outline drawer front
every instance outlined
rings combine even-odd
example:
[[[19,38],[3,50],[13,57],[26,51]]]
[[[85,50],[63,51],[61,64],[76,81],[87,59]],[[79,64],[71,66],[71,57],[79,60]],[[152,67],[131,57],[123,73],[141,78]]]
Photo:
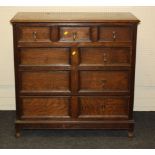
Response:
[[[52,118],[57,117],[55,118],[61,117],[59,118],[68,117],[69,119],[70,115],[70,98],[68,97],[24,97],[26,98],[21,98],[21,106],[22,112],[21,117],[24,118]]]
[[[69,48],[23,48],[19,51],[21,52],[20,55],[21,56],[20,61],[21,61],[20,64],[23,65],[68,65],[70,64],[69,60],[70,53]]]
[[[84,97],[79,97],[79,117],[82,118],[89,118],[96,117],[111,118],[122,117],[127,118],[129,111],[129,97],[110,97],[112,96],[106,97],[99,96],[95,97],[91,96],[86,96]]]
[[[100,27],[99,30],[99,40],[102,41],[123,41],[121,42],[131,41],[132,39],[132,31],[131,27],[121,27],[117,26],[115,27],[111,26],[107,27],[109,26],[105,27]]]
[[[60,41],[64,41],[75,42],[73,41],[78,42],[86,42],[90,41],[90,27],[60,27]]]
[[[20,27],[20,30],[19,41],[28,42],[45,42],[50,41],[50,28],[48,27]]]
[[[80,87],[79,91],[82,92],[120,92],[127,92],[129,91],[129,87],[130,75],[129,71],[80,71]]]
[[[108,47],[110,48],[80,48],[80,65],[97,65],[107,65],[105,64],[112,65],[117,65],[115,66],[124,65],[129,65],[130,63],[130,56],[131,58],[130,48],[122,47],[117,47],[113,48]]]
[[[37,72],[22,72],[21,75],[21,86],[23,91],[49,91],[53,92],[56,91],[60,92],[63,91],[69,91],[70,89],[70,80],[69,82],[70,76],[70,72],[68,71],[39,71]]]

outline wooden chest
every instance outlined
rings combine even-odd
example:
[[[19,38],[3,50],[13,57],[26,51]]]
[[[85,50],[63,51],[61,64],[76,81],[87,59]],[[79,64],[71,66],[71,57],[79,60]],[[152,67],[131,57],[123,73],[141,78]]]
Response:
[[[134,123],[133,116],[134,86],[135,67],[136,45],[136,39],[138,19],[129,13],[68,13],[50,13],[46,12],[42,13],[38,12],[34,13],[26,12],[28,13],[17,13],[11,21],[13,25],[14,45],[15,78],[16,90],[16,136],[20,136],[21,129],[123,129],[127,130],[129,136],[133,136]]]

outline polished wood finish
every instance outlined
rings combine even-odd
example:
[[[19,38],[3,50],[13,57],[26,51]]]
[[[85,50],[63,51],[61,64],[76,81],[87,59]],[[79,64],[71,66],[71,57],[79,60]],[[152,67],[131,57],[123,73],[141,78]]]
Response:
[[[80,108],[79,113],[79,117],[84,118],[90,118],[90,117],[94,118],[96,117],[109,119],[114,118],[128,118],[129,104],[129,98],[127,97],[105,97],[99,96],[95,97],[89,96],[90,97],[84,96],[86,97],[80,97],[79,100],[79,104]]]
[[[129,91],[129,85],[130,77],[128,72],[126,71],[80,71],[80,78],[79,91],[93,91],[97,92],[100,91],[108,91],[112,92],[117,91],[117,92],[122,91]]]
[[[72,41],[85,42],[90,41],[90,28],[88,27],[60,27],[60,41],[68,41],[66,42],[70,41],[74,42]]]
[[[33,71],[29,72],[28,71],[26,72],[22,72],[21,75],[21,90],[24,91],[69,91],[70,87],[69,75],[68,71],[41,71],[37,72]]]
[[[94,48],[90,47],[92,48],[81,48],[79,49],[80,55],[80,65],[83,66],[89,65],[89,66],[93,65],[92,66],[96,65],[95,66],[99,65],[97,66],[129,66],[131,63],[131,56],[130,58],[131,53],[131,49],[127,47],[107,47],[109,48],[103,47],[96,47]]]
[[[15,76],[16,90],[16,137],[20,137],[20,129],[109,129],[121,129],[128,130],[128,135],[130,138],[133,134],[134,125],[133,112],[134,90],[135,63],[136,53],[136,38],[138,19],[129,13],[18,13],[11,21],[13,25],[14,43]]]
[[[27,66],[26,65],[30,66],[35,65],[41,66],[39,65],[61,65],[59,64],[66,65],[70,65],[69,59],[70,53],[69,48],[21,48],[20,54],[21,56],[21,65]]]
[[[124,42],[131,41],[132,39],[132,27],[128,26],[129,27],[124,26],[118,27],[120,26],[114,26],[116,27],[110,26],[103,26],[102,28],[102,25],[99,29],[99,40],[102,41],[117,41],[115,42],[120,41]]]
[[[111,22],[125,22],[129,23],[130,22],[132,23],[139,22],[139,21],[135,16],[128,12],[19,12],[12,18],[11,22],[49,22],[72,22]]]
[[[34,42],[32,41],[37,42],[45,42],[50,40],[50,29],[47,27],[20,27],[19,31],[20,31],[19,41],[24,42],[24,41],[27,42]]]
[[[22,114],[21,118],[39,118],[37,119],[45,118],[56,117],[54,118],[63,117],[69,117],[70,103],[70,101],[68,97],[54,97],[50,98],[44,97],[28,97],[26,98],[22,98]]]

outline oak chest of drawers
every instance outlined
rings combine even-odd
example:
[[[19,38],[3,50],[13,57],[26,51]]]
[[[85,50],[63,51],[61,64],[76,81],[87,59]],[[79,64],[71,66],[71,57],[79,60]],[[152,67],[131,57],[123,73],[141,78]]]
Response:
[[[46,12],[42,13],[18,13],[11,21],[13,25],[14,45],[15,74],[16,94],[16,136],[20,136],[20,129],[121,129],[128,130],[128,135],[132,137],[134,126],[133,112],[134,90],[135,62],[136,48],[136,38],[138,19],[129,13],[50,13]]]

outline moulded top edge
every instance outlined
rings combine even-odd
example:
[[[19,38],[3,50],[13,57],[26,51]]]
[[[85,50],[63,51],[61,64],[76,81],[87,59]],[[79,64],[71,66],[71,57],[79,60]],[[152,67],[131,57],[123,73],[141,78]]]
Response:
[[[141,21],[138,19],[132,14],[128,12],[20,12],[16,14],[11,20],[12,23],[17,22],[132,22],[137,23]]]

